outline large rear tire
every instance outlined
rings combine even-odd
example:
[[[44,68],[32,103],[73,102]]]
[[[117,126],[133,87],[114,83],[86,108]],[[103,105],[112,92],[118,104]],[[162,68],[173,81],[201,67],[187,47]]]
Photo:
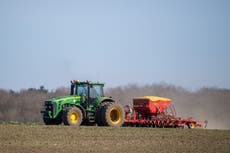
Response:
[[[107,104],[106,102],[104,106],[102,106],[101,111],[101,115],[100,120],[101,118],[101,123],[105,126],[120,127],[124,123],[125,113],[123,107],[122,108],[121,104],[112,102],[108,102]]]
[[[77,107],[68,107],[70,108],[66,108],[66,110],[64,110],[62,118],[64,125],[76,126],[80,126],[83,120],[83,115],[81,110]]]

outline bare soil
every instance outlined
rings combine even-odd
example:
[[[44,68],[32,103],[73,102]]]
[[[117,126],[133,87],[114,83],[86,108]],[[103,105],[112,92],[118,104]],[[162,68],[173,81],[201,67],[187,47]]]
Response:
[[[83,153],[95,152],[106,153],[155,153],[153,152],[162,153],[178,153],[183,152],[190,153],[219,153],[223,152],[228,153],[230,152],[230,130],[210,130],[196,129],[192,130],[188,129],[168,129],[146,128],[124,127],[119,128],[103,127],[98,127],[94,126],[90,127],[49,126],[41,125],[0,125],[0,153],[66,153],[70,152]]]

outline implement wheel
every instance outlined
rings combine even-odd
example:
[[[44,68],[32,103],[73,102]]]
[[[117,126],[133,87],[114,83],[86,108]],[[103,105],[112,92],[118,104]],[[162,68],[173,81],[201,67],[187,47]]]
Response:
[[[101,123],[102,121],[103,125],[108,126],[118,127],[122,125],[124,123],[124,119],[125,115],[123,107],[119,103],[115,103],[111,102],[112,103],[106,103],[104,107],[102,107],[101,118]]]
[[[77,126],[81,125],[83,118],[82,112],[79,108],[75,107],[69,107],[71,108],[67,108],[63,113],[63,121],[64,125]]]
[[[187,124],[187,125],[189,129],[194,129],[196,127],[196,123],[192,122],[190,123]]]

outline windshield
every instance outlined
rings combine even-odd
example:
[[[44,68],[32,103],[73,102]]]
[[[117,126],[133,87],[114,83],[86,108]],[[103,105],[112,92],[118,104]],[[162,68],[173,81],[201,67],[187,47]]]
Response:
[[[82,96],[82,95],[87,96],[88,96],[88,86],[85,84],[79,84],[81,85],[77,85],[77,87],[76,94]]]

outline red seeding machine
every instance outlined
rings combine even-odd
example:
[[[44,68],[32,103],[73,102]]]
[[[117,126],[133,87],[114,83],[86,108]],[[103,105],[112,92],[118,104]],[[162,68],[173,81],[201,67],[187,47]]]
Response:
[[[195,120],[191,118],[185,119],[176,116],[176,113],[175,108],[171,103],[171,99],[159,97],[149,96],[143,96],[145,97],[141,97],[135,98],[133,100],[133,107],[132,109],[129,105],[125,106],[125,115],[124,126],[147,127],[171,128],[188,128],[192,129],[197,128],[206,128],[207,124],[207,121],[202,122],[202,121]]]

